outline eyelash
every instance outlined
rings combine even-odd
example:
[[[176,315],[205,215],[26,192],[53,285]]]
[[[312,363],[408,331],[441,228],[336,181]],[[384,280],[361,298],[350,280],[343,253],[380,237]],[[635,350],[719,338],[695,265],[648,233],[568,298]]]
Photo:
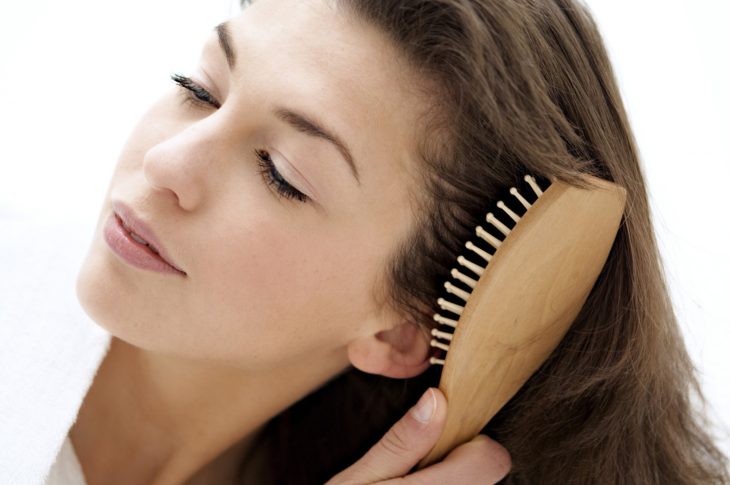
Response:
[[[264,150],[254,149],[253,152],[257,160],[259,168],[259,173],[265,182],[275,190],[277,194],[288,199],[295,199],[305,203],[309,197],[296,189],[283,178],[276,168],[268,153]],[[187,76],[177,74],[173,74],[170,78],[184,90],[182,91],[183,97],[182,104],[190,104],[200,107],[206,108],[213,107],[218,109],[221,105],[207,90]]]
[[[171,79],[186,91],[182,92],[184,96],[183,99],[184,103],[188,102],[200,107],[209,107],[211,106],[217,109],[221,106],[219,102],[204,88],[190,78],[186,76],[178,74],[172,74]]]
[[[286,198],[292,199],[296,199],[302,202],[306,202],[308,197],[292,186],[282,177],[276,168],[267,151],[254,149],[254,153],[258,161],[259,168],[259,172],[263,177],[265,182],[275,189],[278,194]]]

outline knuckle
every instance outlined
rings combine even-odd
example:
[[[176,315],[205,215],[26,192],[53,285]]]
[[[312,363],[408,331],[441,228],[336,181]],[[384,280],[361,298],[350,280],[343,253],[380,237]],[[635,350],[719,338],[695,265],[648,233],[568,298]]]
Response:
[[[346,471],[344,471],[339,473],[326,482],[325,485],[354,485],[355,482],[351,480]]]
[[[512,464],[510,454],[506,450],[502,449],[502,451],[498,452],[497,455],[493,461],[495,463],[497,470],[496,470],[501,476],[505,476],[509,473],[512,468]]]
[[[478,439],[471,442],[474,455],[474,459],[476,459],[483,463],[488,463],[491,469],[505,476],[511,470],[512,466],[511,457],[507,449],[491,439],[485,437],[482,439]]]
[[[502,459],[501,461],[504,466],[504,470],[505,474],[511,470],[512,468],[512,461],[510,453],[504,448],[502,448]]]
[[[388,477],[382,476],[382,471],[365,462],[362,462],[341,472],[324,485],[364,485],[370,483],[378,482],[387,478]]]
[[[415,477],[406,477],[408,478],[403,477],[399,477],[393,478],[387,481],[387,485],[428,485],[419,478]]]
[[[388,485],[391,485],[391,481],[393,485],[433,485],[435,484],[434,480],[427,477],[421,476],[418,474],[413,474],[405,477],[401,477],[387,482]]]
[[[389,477],[383,474],[383,470],[369,463],[364,463],[360,471],[361,477],[357,483],[364,484],[378,482],[385,480]]]
[[[402,426],[396,425],[387,433],[380,442],[380,447],[389,454],[395,456],[402,456],[408,453],[410,448],[406,430]]]

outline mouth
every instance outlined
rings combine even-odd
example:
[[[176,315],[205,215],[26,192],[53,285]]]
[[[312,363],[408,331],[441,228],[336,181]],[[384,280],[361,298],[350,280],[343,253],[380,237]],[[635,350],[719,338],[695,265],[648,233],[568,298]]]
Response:
[[[122,218],[119,215],[115,213],[115,217],[119,220],[119,222],[123,228],[135,241],[148,247],[152,251],[159,256],[159,250],[154,246],[145,240],[140,236],[133,231],[129,226],[128,227]]]
[[[159,256],[159,250],[154,246],[145,240],[140,236],[133,231],[129,226],[128,227],[122,218],[119,215],[115,213],[115,216],[118,220],[123,229],[129,234],[132,239],[139,243],[148,247],[152,251]]]
[[[151,257],[157,258],[173,269],[182,274],[187,275],[169,256],[163,245],[158,240],[150,226],[140,218],[136,216],[131,208],[121,201],[112,201],[113,210],[113,214],[122,232],[129,237],[130,244],[136,244],[143,251],[148,251]]]

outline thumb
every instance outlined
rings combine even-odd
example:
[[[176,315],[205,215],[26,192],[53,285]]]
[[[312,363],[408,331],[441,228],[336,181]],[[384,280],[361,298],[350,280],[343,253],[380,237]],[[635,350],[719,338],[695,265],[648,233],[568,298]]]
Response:
[[[354,484],[365,484],[404,476],[426,455],[435,444],[444,425],[446,414],[446,399],[438,388],[429,388],[422,396],[416,405],[409,410],[403,418],[393,425],[383,437],[359,460],[333,479],[334,483],[344,482]]]

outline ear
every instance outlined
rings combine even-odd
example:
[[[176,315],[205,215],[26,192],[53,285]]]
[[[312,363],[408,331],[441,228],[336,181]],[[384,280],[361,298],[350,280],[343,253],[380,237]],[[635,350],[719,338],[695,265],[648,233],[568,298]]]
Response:
[[[418,375],[425,371],[429,366],[430,339],[426,332],[413,323],[409,322],[403,322],[390,329],[382,330],[375,334],[363,336],[351,342],[347,348],[349,360],[353,366],[364,372],[381,375],[393,378],[406,378]]]

